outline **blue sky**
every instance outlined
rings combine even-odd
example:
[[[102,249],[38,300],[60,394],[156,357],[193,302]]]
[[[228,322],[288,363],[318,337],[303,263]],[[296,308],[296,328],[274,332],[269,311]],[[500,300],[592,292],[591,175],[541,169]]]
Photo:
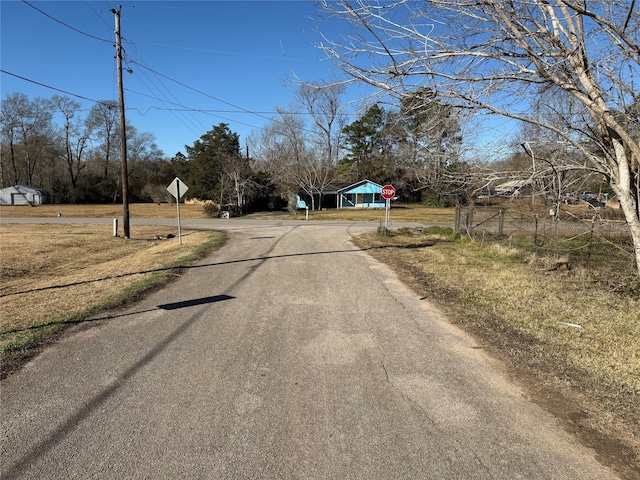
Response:
[[[121,4],[121,26],[126,57],[125,66],[134,72],[124,74],[127,121],[140,131],[153,133],[159,146],[168,158],[192,144],[204,133],[221,122],[228,123],[232,131],[239,133],[244,148],[247,135],[264,125],[276,106],[287,107],[294,102],[293,87],[285,85],[285,79],[296,76],[305,81],[333,80],[341,75],[313,44],[318,39],[316,18],[319,6],[307,1],[143,1],[131,2],[97,1],[30,1],[4,0],[0,3],[1,25],[1,68],[10,73],[93,100],[117,99],[114,23],[114,14],[109,10]],[[2,98],[13,92],[25,93],[30,99],[64,94],[3,73],[0,86]],[[74,97],[87,112],[94,102]],[[329,22],[320,25],[325,33],[335,35]]]

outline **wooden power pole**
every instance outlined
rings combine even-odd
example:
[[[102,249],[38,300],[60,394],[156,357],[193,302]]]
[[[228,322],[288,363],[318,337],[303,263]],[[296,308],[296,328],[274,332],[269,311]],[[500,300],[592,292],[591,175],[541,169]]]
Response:
[[[130,238],[129,200],[128,197],[128,178],[125,117],[124,96],[122,73],[122,53],[120,23],[120,14],[121,8],[119,5],[118,9],[110,9],[115,16],[116,53],[117,65],[117,72],[119,99],[120,125],[120,135],[122,186],[123,216],[123,238]]]

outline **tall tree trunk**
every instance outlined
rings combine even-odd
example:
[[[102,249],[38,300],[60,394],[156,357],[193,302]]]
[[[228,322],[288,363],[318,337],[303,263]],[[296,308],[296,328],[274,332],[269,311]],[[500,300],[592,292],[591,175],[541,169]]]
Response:
[[[639,277],[640,275],[640,208],[637,197],[638,192],[634,192],[633,184],[638,181],[638,173],[634,172],[633,167],[630,163],[630,159],[621,143],[616,141],[614,146],[618,168],[616,172],[618,177],[615,182],[611,182],[611,186],[618,198],[622,210],[630,230],[633,242],[636,264]],[[631,177],[635,173],[636,179]]]
[[[15,150],[13,142],[11,140],[10,145],[10,151],[11,161],[13,173],[13,181],[14,179],[13,185],[18,185],[19,183],[19,177],[15,156]]]

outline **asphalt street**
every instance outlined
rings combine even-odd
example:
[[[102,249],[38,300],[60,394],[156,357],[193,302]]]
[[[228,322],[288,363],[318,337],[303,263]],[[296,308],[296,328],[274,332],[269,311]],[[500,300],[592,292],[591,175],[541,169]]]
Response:
[[[392,271],[349,243],[350,236],[376,225],[349,223],[246,222],[230,220],[209,224],[230,231],[230,241],[221,249],[185,271],[179,279],[130,308],[79,326],[1,384],[2,479],[519,479],[605,479],[617,477],[597,462],[594,452],[580,445],[546,412],[527,400],[525,392],[509,381],[499,363],[491,359],[474,340],[449,323],[441,313],[402,284]]]

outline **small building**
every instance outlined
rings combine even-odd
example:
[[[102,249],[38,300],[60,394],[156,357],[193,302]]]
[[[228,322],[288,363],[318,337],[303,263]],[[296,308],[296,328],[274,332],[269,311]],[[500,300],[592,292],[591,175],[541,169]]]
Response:
[[[354,184],[345,186],[337,190],[337,208],[385,208],[386,204],[386,200],[382,196],[382,186],[374,182],[367,180],[363,180]]]
[[[0,205],[40,205],[48,202],[49,195],[47,191],[39,188],[28,186],[17,185],[0,189]]]
[[[362,180],[355,183],[335,183],[322,189],[313,187],[313,198],[307,189],[301,188],[296,200],[303,202],[308,206],[314,205],[323,209],[344,208],[385,208],[386,202],[381,194],[382,190],[382,186],[374,182],[367,180]]]
[[[507,196],[522,193],[523,188],[530,185],[530,179],[524,180],[514,180],[503,183],[495,186],[491,193],[493,195],[500,195]]]

